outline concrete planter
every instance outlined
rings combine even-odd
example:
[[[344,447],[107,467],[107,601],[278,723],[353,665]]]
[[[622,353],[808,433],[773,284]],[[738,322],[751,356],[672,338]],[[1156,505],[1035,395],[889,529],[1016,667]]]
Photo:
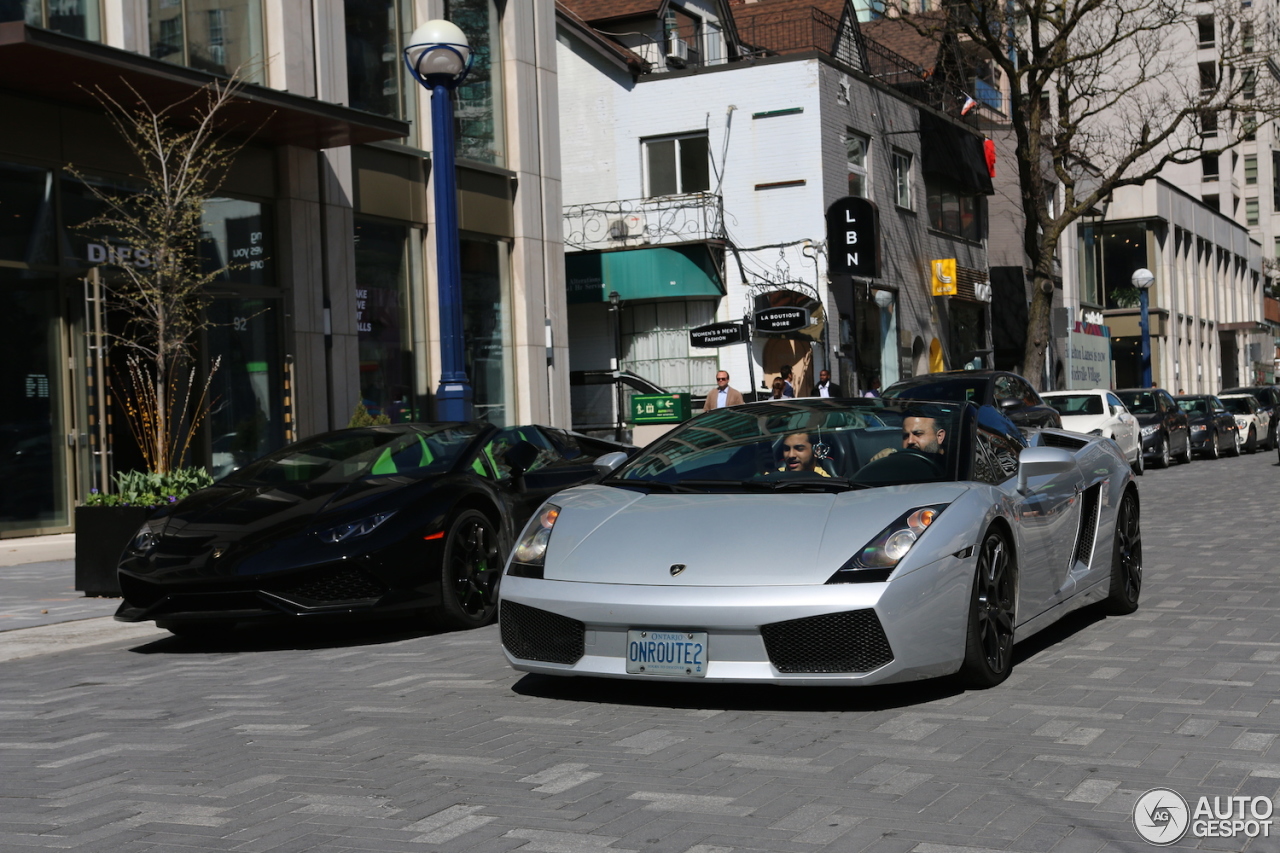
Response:
[[[75,508],[75,588],[88,596],[121,597],[117,574],[117,568],[121,554],[139,528],[153,512],[151,508],[132,506],[83,506]]]

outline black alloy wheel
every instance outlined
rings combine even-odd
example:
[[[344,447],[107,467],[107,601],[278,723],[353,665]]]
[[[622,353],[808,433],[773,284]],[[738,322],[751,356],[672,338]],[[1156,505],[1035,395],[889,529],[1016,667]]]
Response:
[[[1248,436],[1243,450],[1251,455],[1256,453],[1259,449],[1256,430],[1256,427],[1251,425],[1249,429]]]
[[[987,531],[980,546],[969,613],[965,658],[959,673],[961,681],[969,688],[988,688],[1003,682],[1011,672],[1014,640],[1014,627],[1016,604],[1016,568],[1006,535],[995,527]]]
[[[447,627],[461,629],[480,627],[492,621],[497,611],[497,589],[503,567],[502,550],[497,532],[488,516],[477,510],[471,509],[460,512],[450,523],[445,542],[441,571],[441,620]]]
[[[1122,615],[1131,613],[1137,610],[1142,581],[1142,549],[1138,502],[1135,491],[1130,490],[1125,492],[1118,511],[1113,549],[1112,568],[1108,598],[1102,603],[1105,612],[1112,615]]]
[[[1211,460],[1216,460],[1220,457],[1219,446],[1219,434],[1215,432],[1210,435],[1203,452],[1204,458]]]

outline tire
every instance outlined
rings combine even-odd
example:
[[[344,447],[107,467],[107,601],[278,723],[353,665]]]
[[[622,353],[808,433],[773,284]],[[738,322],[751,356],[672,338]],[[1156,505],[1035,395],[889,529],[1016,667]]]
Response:
[[[1231,449],[1226,455],[1233,457],[1239,457],[1242,452],[1242,443],[1238,428],[1234,432]]]
[[[1170,467],[1172,463],[1172,459],[1170,454],[1169,437],[1165,434],[1161,439],[1161,446],[1158,454],[1153,463],[1154,468],[1166,469]]]
[[[1255,454],[1259,449],[1259,444],[1257,439],[1256,428],[1251,426],[1249,430],[1248,437],[1244,447],[1244,451],[1249,454]]]
[[[960,680],[966,687],[981,689],[997,686],[1009,676],[1012,666],[1016,596],[1016,567],[1006,534],[992,527],[984,535],[979,551],[967,623],[965,657],[959,673]]]
[[[1191,463],[1193,456],[1189,435],[1187,435],[1184,452],[1177,457],[1178,461],[1182,464],[1187,464]]]
[[[497,590],[503,566],[503,553],[497,531],[488,516],[478,510],[471,509],[460,512],[451,522],[445,540],[441,568],[441,603],[439,611],[440,620],[447,628],[468,629],[484,626],[494,620],[497,609]]]
[[[1216,460],[1220,458],[1219,445],[1219,437],[1215,431],[1209,438],[1206,444],[1206,448],[1203,452],[1204,458],[1210,460]]]
[[[1109,594],[1103,603],[1105,612],[1112,615],[1122,615],[1134,612],[1138,607],[1142,581],[1142,555],[1139,507],[1136,495],[1133,491],[1125,491],[1117,515],[1116,530],[1113,546],[1113,558]]]
[[[1139,443],[1135,459],[1131,464],[1131,468],[1136,476],[1142,476],[1145,471],[1145,461],[1140,442]]]

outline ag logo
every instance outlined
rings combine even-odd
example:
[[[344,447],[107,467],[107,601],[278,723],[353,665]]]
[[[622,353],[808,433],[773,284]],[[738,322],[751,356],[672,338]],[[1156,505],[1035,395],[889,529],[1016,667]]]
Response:
[[[1172,844],[1180,840],[1186,833],[1190,820],[1190,813],[1186,802],[1177,792],[1167,788],[1155,788],[1145,793],[1136,800],[1133,812],[1134,827],[1144,840],[1155,845],[1163,846]]]

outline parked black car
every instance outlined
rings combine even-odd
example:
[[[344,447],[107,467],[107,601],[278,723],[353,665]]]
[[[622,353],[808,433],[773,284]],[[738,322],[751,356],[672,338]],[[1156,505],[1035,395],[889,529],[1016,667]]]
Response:
[[[1181,411],[1173,397],[1163,389],[1155,388],[1117,389],[1117,394],[1130,412],[1138,418],[1144,459],[1156,467],[1167,468],[1173,458],[1184,463],[1190,463],[1192,456],[1188,416]]]
[[[1255,397],[1263,409],[1267,411],[1270,416],[1270,425],[1263,449],[1272,448],[1280,450],[1280,443],[1277,439],[1277,430],[1280,420],[1280,386],[1274,385],[1259,385],[1255,386],[1245,386],[1228,389],[1220,393],[1225,394],[1247,393]]]
[[[1192,450],[1207,459],[1217,459],[1221,455],[1238,456],[1241,452],[1238,436],[1239,430],[1233,415],[1227,411],[1223,402],[1213,395],[1178,395],[1175,399],[1180,409],[1188,415]]]
[[[145,523],[123,555],[118,574],[124,600],[114,618],[127,622],[150,621],[177,634],[204,635],[224,630],[233,622],[373,616],[393,612],[431,611],[447,628],[479,627],[494,618],[497,588],[508,550],[532,513],[551,493],[596,479],[595,458],[612,451],[634,452],[634,447],[536,425],[499,428],[486,423],[394,424],[341,430],[315,436],[253,461]]]
[[[944,372],[920,375],[894,383],[882,392],[882,397],[964,402],[971,401],[979,406],[987,405],[994,406],[1018,426],[1062,428],[1061,417],[1055,409],[1044,402],[1028,380],[1014,373],[989,370],[956,370]]]

